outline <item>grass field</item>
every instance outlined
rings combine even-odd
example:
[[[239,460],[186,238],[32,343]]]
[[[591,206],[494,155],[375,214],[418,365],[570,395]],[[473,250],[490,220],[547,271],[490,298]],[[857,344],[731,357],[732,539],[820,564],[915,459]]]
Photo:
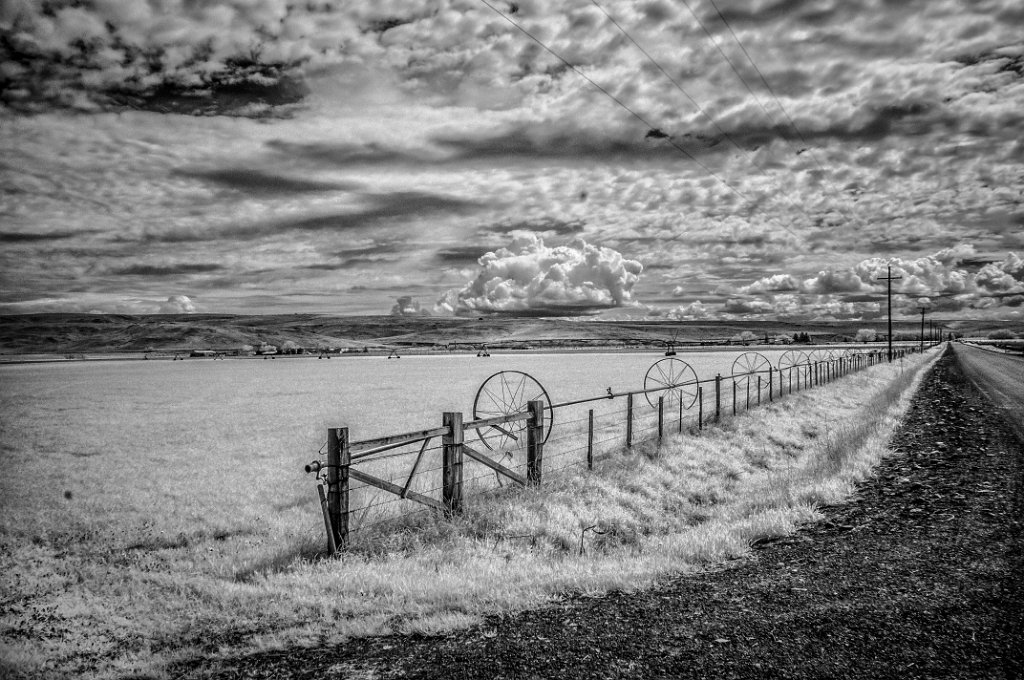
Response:
[[[191,656],[321,642],[384,632],[434,632],[468,624],[487,614],[537,606],[567,593],[642,588],[666,573],[706,568],[744,554],[753,540],[786,533],[816,517],[816,507],[841,500],[880,456],[927,356],[875,368],[724,422],[723,426],[606,456],[593,474],[568,471],[546,477],[544,487],[477,498],[457,520],[436,519],[335,559],[321,558],[322,529],[309,502],[309,481],[280,485],[262,457],[254,454],[242,485],[237,460],[261,434],[260,428],[224,432],[230,454],[208,463],[202,472],[175,466],[174,452],[155,447],[158,459],[134,464],[132,450],[117,451],[120,466],[104,466],[93,481],[74,475],[75,466],[49,463],[39,468],[37,484],[5,485],[0,537],[3,613],[0,622],[0,650],[4,675],[110,677],[131,673],[166,675],[166,664]],[[35,414],[42,424],[17,443],[4,436],[5,462],[35,471],[26,452],[62,450],[65,462],[108,453],[88,450],[41,425],[57,413]],[[191,422],[154,418],[126,441],[157,441],[173,435],[178,447],[192,446],[206,424],[198,407]],[[110,489],[113,478],[124,498],[89,497],[88,488]],[[251,502],[255,498],[278,498],[272,513]],[[153,498],[190,512],[162,513]],[[53,502],[53,489],[70,491],[67,502]],[[5,410],[4,429],[18,414]]]

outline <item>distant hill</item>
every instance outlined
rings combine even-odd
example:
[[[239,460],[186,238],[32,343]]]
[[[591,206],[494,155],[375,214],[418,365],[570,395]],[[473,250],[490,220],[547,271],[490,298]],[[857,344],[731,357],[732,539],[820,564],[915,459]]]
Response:
[[[758,339],[807,332],[815,342],[850,342],[861,327],[885,332],[885,322],[823,322],[603,321],[574,318],[335,316],[308,314],[251,316],[202,314],[172,315],[33,314],[0,316],[0,352],[7,354],[50,353],[177,351],[208,349],[228,352],[265,343],[280,347],[288,343],[307,349],[378,349],[446,346],[467,349],[487,344],[490,348],[647,345],[721,343],[747,331]],[[983,335],[1007,324],[956,321],[949,326],[968,335]],[[911,322],[894,323],[894,333],[916,340],[920,324]]]

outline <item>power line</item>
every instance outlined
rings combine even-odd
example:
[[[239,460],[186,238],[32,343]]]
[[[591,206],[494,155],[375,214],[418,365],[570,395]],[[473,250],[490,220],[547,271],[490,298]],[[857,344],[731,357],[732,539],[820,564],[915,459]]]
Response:
[[[727,20],[714,0],[707,0],[715,10],[719,18],[725,26],[757,74],[761,82],[770,94],[774,101],[802,142],[809,150],[812,145],[807,140],[785,108],[762,72]],[[811,156],[829,184],[837,194],[842,194],[828,177],[827,172],[812,152]]]
[[[769,121],[773,126],[775,122],[770,112],[761,101],[747,81],[740,72],[737,67],[721,47],[705,24],[700,19],[687,0],[682,0],[683,5],[687,8],[698,24],[708,37],[711,42],[750,94],[756,103],[761,107]]]
[[[721,134],[739,151],[746,156],[749,162],[767,179],[773,179],[756,163],[751,155],[726,131],[715,120],[682,86],[679,82],[668,73],[654,57],[647,52],[597,1],[591,0],[592,4],[599,9],[616,28],[679,90],[714,127]],[[813,223],[814,218],[799,205],[787,196],[783,195],[786,201]]]
[[[684,5],[737,77],[758,105],[764,112],[771,125],[776,125],[775,119],[733,62],[715,39],[711,32],[693,9],[687,0],[681,0]],[[817,159],[812,153],[811,157],[822,173],[824,179],[840,199],[844,196],[831,181],[826,170],[821,165]],[[760,73],[750,56],[721,13],[718,13],[756,70]],[[784,137],[780,137],[790,148],[798,153],[790,142]],[[785,110],[776,98],[776,100],[785,115]],[[799,136],[799,130],[794,126]]]
[[[498,9],[487,0],[479,0],[485,5],[529,38],[600,92],[608,97],[640,122],[650,131],[656,131],[656,127],[614,95],[592,79],[518,23],[514,21]],[[752,199],[726,181],[668,136],[668,143],[701,168],[711,177],[720,182],[731,191],[745,200],[752,201]]]

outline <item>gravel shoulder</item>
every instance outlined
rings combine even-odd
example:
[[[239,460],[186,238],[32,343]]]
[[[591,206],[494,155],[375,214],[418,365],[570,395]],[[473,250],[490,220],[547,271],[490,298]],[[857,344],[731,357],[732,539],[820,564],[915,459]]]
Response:
[[[1024,663],[1024,448],[989,402],[969,384],[949,350],[925,380],[892,444],[893,452],[849,504],[825,509],[826,519],[787,538],[756,546],[752,556],[714,572],[668,579],[658,589],[593,598],[569,598],[550,607],[513,616],[492,618],[479,627],[439,637],[386,637],[354,640],[344,645],[266,653],[236,659],[198,661],[172,670],[174,676],[249,678],[1022,678]]]

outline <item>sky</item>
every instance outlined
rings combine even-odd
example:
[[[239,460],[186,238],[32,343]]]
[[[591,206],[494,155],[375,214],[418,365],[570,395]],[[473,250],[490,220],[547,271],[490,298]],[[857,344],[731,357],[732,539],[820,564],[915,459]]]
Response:
[[[1024,320],[1024,8],[1020,0],[381,0],[371,2],[272,0],[4,0],[0,5],[0,314],[35,312],[452,315],[541,315],[589,318],[783,320],[880,319],[886,314],[886,274],[891,271],[894,316],[917,319],[921,306],[943,319]]]

